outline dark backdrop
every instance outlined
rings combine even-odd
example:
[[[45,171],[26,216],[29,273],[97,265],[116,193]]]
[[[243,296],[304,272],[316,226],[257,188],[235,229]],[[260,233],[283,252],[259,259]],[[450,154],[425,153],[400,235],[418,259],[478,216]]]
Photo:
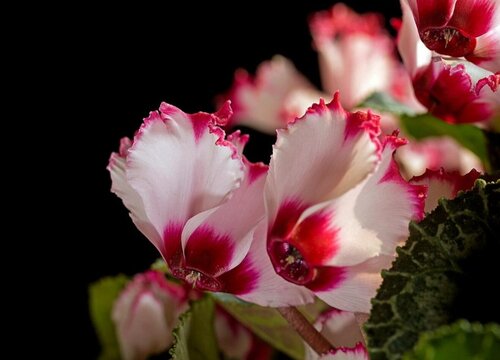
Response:
[[[64,170],[68,169],[71,178],[62,191],[68,206],[61,209],[65,226],[71,229],[64,235],[70,259],[69,273],[73,280],[57,279],[61,294],[66,294],[67,287],[74,286],[76,290],[75,296],[62,295],[60,311],[65,319],[60,334],[53,334],[54,342],[51,353],[54,357],[67,355],[72,358],[95,358],[98,352],[97,340],[90,323],[87,308],[87,285],[98,278],[123,272],[130,275],[145,269],[158,255],[152,245],[136,230],[120,200],[109,192],[110,182],[106,167],[109,154],[116,149],[121,136],[132,136],[148,112],[157,108],[161,101],[172,103],[187,112],[213,111],[213,98],[230,86],[235,68],[242,67],[253,72],[258,64],[279,53],[292,60],[301,71],[319,86],[319,78],[316,55],[312,49],[307,20],[309,13],[330,7],[333,1],[307,1],[272,8],[252,2],[224,5],[211,4],[201,6],[186,2],[176,2],[175,7],[163,6],[145,9],[123,3],[113,8],[81,8],[64,20],[72,30],[70,71],[61,74],[63,78],[62,96],[68,97],[72,112],[64,121],[72,124],[72,131],[64,141],[69,148],[60,151],[76,154],[75,163],[61,165]],[[351,1],[349,5],[359,11],[373,10],[383,12],[387,18],[400,15],[399,1]],[[267,160],[270,143],[269,138],[254,136],[249,156],[255,159]],[[59,354],[56,345],[59,338],[64,339],[65,348],[70,350],[72,354]],[[60,53],[66,53],[63,41]],[[65,26],[57,30],[64,35]],[[265,151],[256,150],[260,145]],[[65,62],[64,57],[56,61]]]

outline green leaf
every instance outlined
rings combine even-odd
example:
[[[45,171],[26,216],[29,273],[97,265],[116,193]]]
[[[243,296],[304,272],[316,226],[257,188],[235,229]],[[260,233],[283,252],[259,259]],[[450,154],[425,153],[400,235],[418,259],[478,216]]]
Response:
[[[389,94],[381,92],[374,92],[361,103],[356,107],[363,108],[368,108],[400,115],[403,114],[408,114],[412,115],[416,112],[413,109],[399,102],[389,95]]]
[[[382,272],[383,282],[372,302],[372,310],[368,321],[365,326],[371,360],[390,359],[401,359],[403,354],[414,346],[422,332],[429,331],[462,318],[470,320],[487,320],[497,309],[496,299],[491,293],[491,275],[497,273],[497,261],[500,245],[500,182],[486,184],[485,180],[478,180],[471,191],[461,193],[454,200],[441,200],[439,206],[420,223],[410,222],[410,235],[404,247],[397,249],[397,257],[390,270]]]
[[[241,301],[234,297],[225,294],[221,296],[217,293],[216,297],[218,304],[221,306],[235,318],[251,330],[259,337],[270,345],[294,359],[300,360],[304,358],[304,344],[302,338],[291,328],[286,320],[273,308],[260,306]],[[318,314],[326,307],[324,303],[319,301],[315,303],[304,307],[298,307],[310,322],[317,318]]]
[[[400,118],[401,124],[406,134],[418,140],[424,139],[430,137],[449,136],[478,156],[485,166],[488,164],[488,157],[486,141],[484,134],[479,128],[473,125],[457,124],[449,124],[429,114],[418,115],[412,116],[403,114]]]
[[[181,315],[178,326],[173,330],[174,343],[169,352],[173,359],[184,360],[219,360],[219,354],[214,329],[214,302],[211,297],[205,296],[204,298],[193,303],[188,311]]]
[[[500,326],[497,324],[484,325],[477,323],[472,324],[465,320],[461,320],[450,326],[443,326],[434,331],[423,334],[414,349],[410,352],[405,354],[403,360],[468,360],[472,359],[491,360],[499,359],[500,353]]]
[[[93,324],[101,344],[101,353],[99,359],[104,360],[117,360],[121,359],[120,352],[115,330],[115,326],[111,318],[113,303],[129,280],[125,275],[119,275],[117,276],[104,278],[90,285],[89,290],[89,301],[90,313]]]

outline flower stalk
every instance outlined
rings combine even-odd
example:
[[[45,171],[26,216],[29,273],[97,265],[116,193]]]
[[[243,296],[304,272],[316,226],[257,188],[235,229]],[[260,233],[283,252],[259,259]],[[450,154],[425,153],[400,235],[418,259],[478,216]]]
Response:
[[[334,348],[323,335],[314,328],[314,327],[296,307],[281,307],[276,310],[285,318],[292,327],[304,340],[318,355],[326,354]]]

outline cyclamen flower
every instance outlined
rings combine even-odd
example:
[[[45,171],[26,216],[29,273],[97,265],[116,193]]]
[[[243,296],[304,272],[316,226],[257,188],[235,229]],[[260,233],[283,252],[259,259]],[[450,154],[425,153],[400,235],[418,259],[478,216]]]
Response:
[[[397,153],[396,160],[401,166],[401,171],[405,179],[411,179],[412,177],[419,176],[425,173],[427,169],[436,170],[442,168],[449,172],[455,172],[458,174],[465,174],[474,168],[482,171],[482,164],[479,158],[469,150],[463,147],[450,137],[432,137],[423,140],[411,142],[406,146],[400,148]]]
[[[400,66],[395,57],[393,40],[389,36],[383,27],[383,18],[376,13],[358,14],[342,3],[337,3],[330,10],[318,12],[311,17],[310,26],[315,48],[318,52],[321,77],[324,90],[330,95],[339,90],[342,95],[342,105],[350,110],[375,91],[397,92],[398,76],[395,76]]]
[[[478,122],[492,119],[500,110],[500,94],[496,93],[500,84],[500,74],[494,74],[465,61],[446,61],[440,58],[434,58],[429,65],[415,76],[413,83],[417,99],[434,115],[450,123],[465,123]]]
[[[147,359],[151,355],[157,354],[167,350],[173,342],[172,331],[177,324],[179,315],[187,309],[187,295],[183,287],[177,284],[167,281],[162,273],[155,271],[149,271],[142,274],[136,275],[132,281],[126,286],[113,306],[112,317],[116,325],[118,341],[122,358],[126,360],[138,360]]]
[[[277,273],[288,281],[306,288],[330,305],[339,309],[357,312],[369,312],[371,299],[381,281],[380,271],[390,265],[397,245],[406,239],[408,232],[408,224],[411,219],[420,219],[423,214],[425,187],[412,185],[403,180],[393,159],[393,152],[406,141],[395,136],[386,137],[382,144],[378,139],[379,131],[378,116],[364,112],[349,113],[342,110],[337,93],[331,103],[327,105],[322,101],[312,106],[303,117],[290,124],[286,130],[278,130],[278,137],[272,156],[265,190],[266,202],[269,223],[267,250]]]
[[[338,90],[343,94],[341,102],[348,109],[352,109],[373,92],[378,91],[386,91],[400,101],[411,105],[416,104],[411,87],[411,83],[401,63],[396,59],[393,41],[383,28],[381,18],[378,14],[370,13],[362,15],[356,13],[343,4],[336,4],[328,11],[318,12],[311,17],[310,26],[315,48],[318,52],[321,78],[324,90],[317,89],[296,69],[290,61],[280,56],[275,56],[272,60],[264,62],[258,67],[254,79],[245,70],[237,70],[231,90],[224,96],[233,102],[235,111],[234,116],[229,126],[242,125],[251,127],[265,133],[274,134],[275,129],[286,127],[287,123],[302,115],[312,103],[318,102],[320,98],[331,99],[332,94]]]
[[[354,313],[350,312],[342,311],[335,309],[330,309],[320,315],[314,325],[317,330],[335,347],[335,350],[331,350],[330,353],[320,356],[317,355],[310,347],[306,345],[306,349],[305,360],[360,360],[369,360],[366,348],[363,344],[364,340],[359,326],[355,318]]]
[[[438,170],[427,170],[423,175],[415,177],[409,181],[413,184],[424,185],[428,187],[428,195],[425,204],[425,212],[428,213],[435,209],[438,204],[438,200],[441,198],[451,199],[455,198],[458,192],[468,190],[472,188],[475,182],[481,174],[477,170],[473,169],[465,175],[461,175],[457,172],[447,172],[442,168]]]
[[[456,59],[437,57],[432,57],[432,52],[424,47],[418,36],[418,31],[409,6],[406,1],[402,0],[403,19],[402,26],[398,35],[398,47],[406,67],[411,76],[416,97],[432,114],[448,122],[453,123],[486,122],[500,114],[500,98],[498,91],[500,80],[500,68],[493,72],[462,59]]]
[[[226,123],[231,111],[228,103],[215,114],[200,113],[188,114],[173,106],[163,103],[158,111],[150,112],[132,142],[123,139],[120,152],[112,155],[109,165],[112,181],[112,189],[123,201],[136,225],[161,253],[174,276],[184,280],[199,290],[232,293],[246,300],[269,306],[281,306],[301,304],[312,301],[312,295],[297,286],[288,283],[275,274],[269,260],[265,255],[265,216],[263,192],[267,166],[248,162],[240,153],[248,137],[235,133],[227,137],[219,126]]]
[[[408,2],[421,40],[429,49],[441,54],[456,57],[464,57],[468,60],[494,72],[500,71],[500,8],[497,0],[402,0]]]
[[[245,125],[265,133],[274,133],[275,129],[285,127],[290,119],[283,106],[289,96],[297,90],[310,91],[314,94],[313,101],[317,100],[321,94],[317,96],[318,91],[309,82],[294,66],[289,60],[281,56],[275,56],[274,58],[259,65],[255,77],[250,76],[245,70],[241,69],[236,71],[233,85],[227,95],[221,97],[231,99],[234,114],[227,126]]]

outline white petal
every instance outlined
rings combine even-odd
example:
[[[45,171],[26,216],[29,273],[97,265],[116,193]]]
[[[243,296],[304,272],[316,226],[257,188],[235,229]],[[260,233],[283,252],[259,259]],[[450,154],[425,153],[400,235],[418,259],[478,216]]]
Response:
[[[354,266],[344,268],[342,278],[333,289],[323,288],[325,289],[312,289],[318,297],[331,306],[345,311],[365,313],[369,313],[371,308],[371,299],[375,296],[376,292],[382,281],[380,273],[382,269],[389,268],[394,256],[381,255]]]
[[[431,63],[432,53],[421,41],[412,11],[406,0],[401,0],[401,4],[403,17],[402,22],[402,26],[398,34],[398,49],[404,63],[411,76],[413,77],[419,69]],[[416,2],[413,0],[413,6],[416,10]]]
[[[280,206],[290,201],[297,202],[302,205],[309,206],[330,199],[343,193],[364,179],[375,167],[379,160],[379,143],[376,137],[378,133],[378,117],[370,114],[360,113],[350,114],[345,112],[340,105],[337,93],[332,102],[326,106],[322,100],[319,105],[313,105],[302,118],[298,119],[285,130],[278,132],[278,138],[273,150],[268,178],[265,191],[267,207],[271,224],[276,216]]]
[[[187,297],[184,288],[180,285],[167,281],[162,273],[153,271],[148,272],[136,275],[121,293],[113,305],[112,314],[112,319],[116,325],[117,335],[122,357],[127,360],[146,359],[151,355],[166,351],[173,341],[172,332],[178,321],[179,315],[187,309]]]
[[[341,40],[316,42],[316,47],[319,53],[319,61],[323,86],[327,92],[331,94],[340,90],[342,104],[348,109],[352,109],[370,94],[376,91],[386,91],[390,89],[392,73],[396,65],[393,55],[393,46],[390,37],[382,35],[352,34],[343,37]]]
[[[477,38],[477,43],[471,58],[470,57],[470,61],[472,61],[478,65],[494,73],[498,73],[500,70],[500,24],[490,31],[483,35]],[[498,6],[500,9],[500,4]]]
[[[133,360],[145,358],[149,355],[156,354],[161,352],[167,350],[173,339],[171,333],[172,329],[169,329],[163,317],[163,305],[152,296],[152,294],[144,293],[136,302],[134,309],[134,314],[129,318],[127,323],[118,328],[118,337],[122,356],[127,360]]]
[[[170,105],[162,104],[161,113],[153,112],[145,121],[135,138],[127,159],[127,178],[130,185],[139,195],[143,201],[145,212],[158,233],[162,235],[169,224],[181,224],[194,215],[219,205],[228,198],[232,191],[238,187],[243,175],[243,164],[234,145],[223,139],[224,135],[221,129],[214,125],[214,115],[203,113],[189,115]]]
[[[245,72],[240,70],[235,76],[235,83],[229,95],[235,112],[232,121],[230,125],[244,125],[269,134],[274,134],[276,129],[285,127],[289,119],[283,112],[283,105],[286,98],[292,91],[300,89],[314,89],[304,76],[300,74],[289,60],[281,56],[275,56],[272,60],[264,62],[258,68],[254,80]]]
[[[401,164],[406,179],[422,175],[427,169],[438,169],[442,167],[447,171],[457,171],[461,174],[465,174],[474,168],[482,171],[482,165],[480,159],[469,150],[464,148],[453,139],[448,137],[436,137],[434,138],[428,138],[421,141],[413,141],[398,150],[396,156],[398,163]]]
[[[335,347],[354,347],[357,343],[365,341],[364,339],[359,326],[356,320],[354,313],[335,309],[332,309],[321,315],[315,325],[319,325],[317,328],[326,339]]]
[[[129,184],[126,177],[126,152],[128,152],[129,144],[125,149],[121,149],[120,153],[113,153],[111,156],[108,167],[111,176],[112,184],[111,191],[121,198],[126,208],[130,211],[130,215],[134,223],[141,232],[160,250],[161,244],[161,237],[149,220],[145,212],[142,200],[134,189]],[[122,146],[126,143],[130,143],[130,139],[124,138],[122,141]]]
[[[393,255],[397,244],[407,238],[409,221],[423,218],[423,210],[426,191],[425,187],[412,185],[406,182],[401,176],[398,168],[393,158],[393,154],[397,147],[404,143],[402,139],[392,136],[386,138],[382,155],[382,160],[375,172],[361,184],[330,203],[327,208],[333,213],[332,220],[332,227],[339,230],[336,237],[338,244],[338,250],[334,257],[326,264],[333,266],[343,266],[356,264],[369,258],[381,254]]]
[[[425,205],[425,212],[428,213],[437,207],[439,198],[453,199],[456,196],[458,192],[468,190],[473,187],[475,181],[481,174],[474,169],[462,176],[457,171],[451,172],[445,172],[442,168],[439,170],[428,170],[422,175],[409,180],[412,184],[424,185],[428,187],[428,193]]]
[[[232,249],[228,250],[228,254],[231,258],[228,263],[229,265],[220,271],[227,271],[240,264],[247,254],[253,240],[253,230],[259,222],[263,219],[265,214],[263,193],[267,170],[267,166],[260,164],[253,164],[247,163],[244,180],[239,188],[235,190],[232,197],[228,201],[217,207],[199,214],[189,220],[185,225],[182,236],[182,242],[183,250],[185,250],[191,236],[200,226],[212,228],[216,233],[227,236],[231,241],[230,245]]]

